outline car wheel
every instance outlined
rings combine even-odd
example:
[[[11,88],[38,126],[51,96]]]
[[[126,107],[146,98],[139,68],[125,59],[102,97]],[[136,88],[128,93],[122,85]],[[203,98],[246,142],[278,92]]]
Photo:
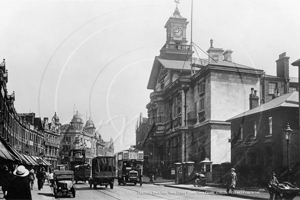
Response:
[[[93,186],[94,186],[94,190],[95,189],[97,188],[97,184],[95,182]]]
[[[105,187],[107,188],[108,186],[106,183]]]

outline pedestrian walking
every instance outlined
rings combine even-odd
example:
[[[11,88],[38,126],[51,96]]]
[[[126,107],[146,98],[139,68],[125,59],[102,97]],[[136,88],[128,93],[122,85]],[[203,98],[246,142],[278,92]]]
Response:
[[[274,186],[272,185],[278,185],[279,183],[279,182],[277,178],[275,173],[273,172],[269,182],[268,185],[268,190],[270,195],[270,199],[279,199],[280,197],[280,193],[278,193],[278,191],[272,187]]]
[[[44,181],[45,183],[46,176],[45,169],[42,167],[37,173],[36,178],[37,176],[38,182],[38,190],[41,190],[43,187]]]
[[[50,183],[50,187],[52,187],[53,186],[54,178],[53,170],[51,169],[50,168],[49,177],[48,176]]]
[[[149,180],[150,178],[149,182],[151,183],[155,182],[152,180],[154,179],[154,175],[153,170],[150,170],[149,173]]]
[[[233,194],[234,193],[234,189],[235,189],[238,178],[237,180],[237,174],[236,176],[235,169],[233,168],[231,168],[231,172],[228,175],[226,179],[226,185],[227,187],[226,191],[228,195],[229,193],[230,188],[231,189]]]
[[[1,175],[2,189],[4,197],[7,195],[7,191],[10,183],[13,178],[13,175],[9,169],[5,164],[2,168]]]
[[[8,200],[13,199],[13,200],[20,199],[32,200],[31,192],[28,175],[29,175],[29,171],[22,165],[21,165],[17,167],[17,168],[13,173],[14,176],[8,187],[7,194],[5,198]]]
[[[32,168],[29,172],[29,177],[31,190],[33,190],[33,187],[35,179],[34,173],[34,169]]]

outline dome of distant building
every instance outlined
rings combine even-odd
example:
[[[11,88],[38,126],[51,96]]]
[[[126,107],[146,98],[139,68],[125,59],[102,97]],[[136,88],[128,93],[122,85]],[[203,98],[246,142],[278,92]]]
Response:
[[[52,118],[53,121],[57,123],[59,122],[59,118],[56,114],[56,111],[54,115]]]
[[[78,110],[75,115],[74,114],[72,121],[71,119],[71,123],[83,123],[82,120],[81,116],[78,112]]]
[[[89,119],[86,123],[85,128],[95,128],[93,121],[92,121],[90,117]]]

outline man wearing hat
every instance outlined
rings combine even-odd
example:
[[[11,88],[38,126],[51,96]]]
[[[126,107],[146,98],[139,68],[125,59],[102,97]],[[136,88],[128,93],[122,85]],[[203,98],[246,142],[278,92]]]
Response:
[[[21,165],[17,167],[17,168],[13,173],[15,176],[11,182],[8,188],[6,199],[25,199],[30,200],[32,199],[30,186],[29,182],[29,178],[27,177],[29,173],[29,171],[22,165]]]
[[[233,168],[231,168],[231,172],[228,174],[226,182],[227,190],[226,189],[227,193],[228,194],[229,194],[229,190],[231,189],[233,194],[234,192],[234,188],[235,190],[237,180],[237,176],[235,172],[235,169]]]

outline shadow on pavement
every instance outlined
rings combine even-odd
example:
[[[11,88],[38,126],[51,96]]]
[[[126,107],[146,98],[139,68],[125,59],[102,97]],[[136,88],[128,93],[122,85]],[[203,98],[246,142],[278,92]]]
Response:
[[[55,196],[51,193],[37,193],[38,195],[49,196]]]
[[[93,188],[91,188],[88,186],[84,187],[80,187],[80,188],[75,186],[75,189],[78,190],[93,190]],[[96,188],[99,189],[99,188],[100,187]]]

